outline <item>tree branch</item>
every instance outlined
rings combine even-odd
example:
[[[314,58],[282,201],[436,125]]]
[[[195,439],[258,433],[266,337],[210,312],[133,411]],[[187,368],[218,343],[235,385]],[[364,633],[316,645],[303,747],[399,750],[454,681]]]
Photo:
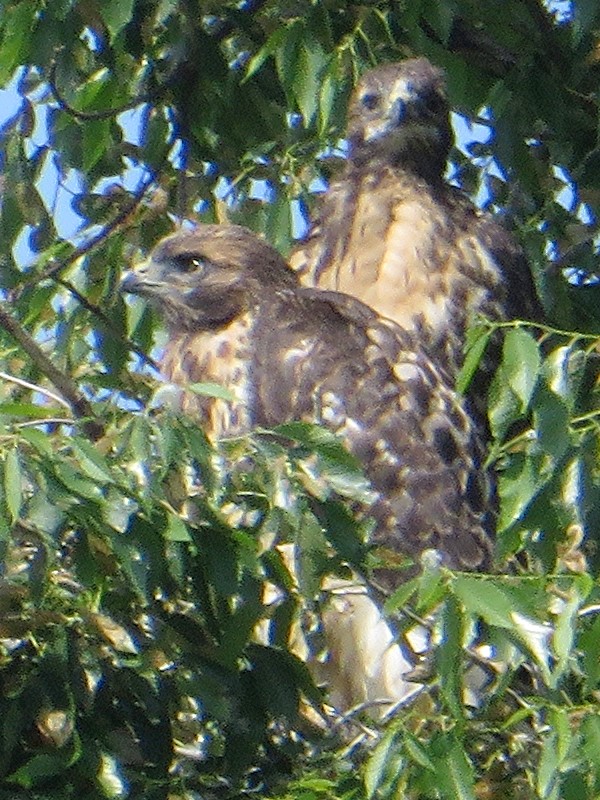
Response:
[[[82,423],[82,430],[93,440],[99,439],[103,434],[104,430],[102,425],[96,418],[90,403],[70,377],[57,368],[28,333],[21,326],[16,320],[0,307],[0,324],[19,344],[35,365],[52,383],[68,404],[75,418],[87,420]]]
[[[113,219],[104,225],[100,232],[78,247],[65,259],[59,262],[51,263],[50,267],[43,272],[35,274],[30,278],[22,282],[22,286],[36,285],[49,278],[56,278],[62,272],[71,266],[78,259],[92,250],[104,241],[117,229],[127,222],[138,206],[155,179],[153,174],[140,187],[133,195],[131,199]]]

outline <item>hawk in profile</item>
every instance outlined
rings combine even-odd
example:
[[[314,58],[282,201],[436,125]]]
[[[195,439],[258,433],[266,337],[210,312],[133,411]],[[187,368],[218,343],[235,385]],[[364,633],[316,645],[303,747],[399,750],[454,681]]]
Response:
[[[427,548],[438,550],[445,565],[462,570],[487,570],[491,563],[491,526],[486,475],[481,468],[479,445],[471,422],[444,376],[408,334],[354,298],[333,292],[299,287],[296,276],[277,252],[246,229],[235,226],[200,225],[195,231],[175,233],[158,244],[146,265],[124,278],[123,290],[143,296],[157,308],[169,331],[162,367],[166,378],[179,385],[213,381],[234,391],[236,402],[204,396],[184,395],[183,410],[198,417],[213,438],[246,432],[256,426],[270,427],[295,419],[323,424],[340,436],[362,464],[377,497],[367,511],[375,521],[374,544],[416,558]],[[397,581],[397,575],[385,571],[377,576],[390,589]]]
[[[443,73],[426,59],[420,58],[380,66],[367,72],[358,83],[349,106],[347,137],[350,152],[344,173],[325,193],[317,220],[304,243],[292,254],[291,263],[304,284],[351,294],[413,335],[453,379],[462,363],[466,329],[476,313],[494,319],[536,319],[540,313],[529,268],[524,255],[511,236],[487,214],[480,213],[464,194],[445,182],[444,174],[452,142],[452,136]],[[479,390],[484,387],[489,376],[482,375]],[[493,364],[483,364],[488,373]]]

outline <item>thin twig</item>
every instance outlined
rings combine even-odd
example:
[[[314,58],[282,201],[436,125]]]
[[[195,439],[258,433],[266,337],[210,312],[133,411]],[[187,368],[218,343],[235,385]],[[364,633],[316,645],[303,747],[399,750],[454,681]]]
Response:
[[[50,417],[44,417],[42,418],[13,424],[16,429],[38,426],[44,424],[51,424],[55,425],[59,424],[64,425],[74,425],[74,420],[70,418]]]
[[[33,339],[10,314],[0,307],[0,325],[15,339],[37,367],[52,383],[65,400],[75,417],[79,419],[90,419],[83,423],[83,431],[92,439],[99,439],[103,434],[103,427],[96,419],[90,403],[83,395],[71,378],[56,367]]]
[[[43,387],[25,380],[1,371],[0,372],[0,378],[4,380],[21,386],[44,395],[70,410],[72,408],[65,399],[57,394]]]
[[[154,177],[152,174],[147,180],[143,181],[137,191],[132,195],[131,199],[112,220],[105,224],[100,232],[78,247],[65,259],[52,265],[43,272],[34,274],[22,283],[22,288],[31,285],[36,285],[49,278],[55,278],[81,257],[86,254],[107,239],[110,234],[127,222],[142,200],[144,196],[154,181]]]

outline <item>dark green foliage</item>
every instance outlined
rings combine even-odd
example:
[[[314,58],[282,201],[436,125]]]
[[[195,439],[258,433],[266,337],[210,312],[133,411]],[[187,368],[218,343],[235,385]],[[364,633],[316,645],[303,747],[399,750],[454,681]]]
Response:
[[[535,0],[368,2],[166,0],[8,0],[0,4],[0,85],[11,85],[16,102],[12,116],[1,107],[0,287],[0,798],[170,798],[262,796],[307,800],[386,798],[596,798],[600,793],[598,532],[600,528],[597,237],[599,201],[598,110],[600,11],[596,0],[575,0],[562,22]],[[446,69],[452,106],[491,135],[453,152],[452,179],[514,227],[529,256],[551,327],[481,324],[471,332],[460,389],[466,389],[491,336],[503,336],[503,360],[490,392],[491,461],[499,471],[498,567],[510,573],[499,576],[452,575],[425,560],[423,573],[386,600],[400,636],[437,608],[433,634],[439,645],[430,663],[420,664],[429,690],[387,725],[361,728],[362,746],[346,745],[359,729],[344,725],[324,735],[298,711],[300,700],[317,708],[322,698],[302,661],[287,646],[299,618],[317,651],[320,631],[311,623],[325,598],[322,576],[369,570],[368,520],[356,521],[351,504],[369,490],[358,467],[329,434],[299,423],[226,443],[218,456],[197,426],[157,409],[169,393],[164,387],[150,403],[156,381],[146,355],[156,356],[162,342],[153,315],[139,304],[126,305],[116,290],[122,271],[170,230],[173,219],[234,220],[261,231],[284,253],[314,202],[314,180],[329,178],[340,165],[331,152],[344,132],[344,105],[358,75],[369,65],[424,54]],[[462,677],[481,642],[493,645],[504,672],[491,667],[484,701],[477,710],[462,706]],[[31,337],[85,403],[79,406],[2,316],[7,312]],[[274,542],[300,545],[294,580]],[[281,593],[278,604],[265,606],[265,585]],[[269,647],[254,635],[258,623],[270,631]],[[88,415],[96,414],[103,430],[83,427]],[[219,387],[199,385],[195,390],[213,395]]]

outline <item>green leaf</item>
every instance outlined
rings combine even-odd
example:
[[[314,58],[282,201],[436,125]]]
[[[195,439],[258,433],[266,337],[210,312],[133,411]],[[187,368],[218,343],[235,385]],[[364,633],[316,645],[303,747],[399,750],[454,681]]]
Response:
[[[435,772],[436,768],[426,749],[416,737],[406,728],[403,732],[403,742],[407,755],[417,764],[430,771]]]
[[[14,69],[22,63],[36,21],[37,7],[35,0],[19,0],[19,2],[12,3],[7,7],[2,8],[2,18],[3,35],[0,50],[0,85],[4,86]]]
[[[547,389],[543,388],[536,393],[533,405],[533,425],[537,435],[537,440],[542,449],[556,461],[560,460],[566,452],[570,444],[569,412],[563,400]]]
[[[436,765],[436,780],[438,784],[441,796],[447,800],[476,800],[474,773],[473,767],[463,747],[454,734],[450,733],[439,738],[435,748],[439,755]]]
[[[572,413],[577,397],[577,390],[583,376],[585,365],[585,358],[583,353],[569,345],[555,348],[545,359],[542,371],[545,382],[551,392],[562,400]]]
[[[553,732],[549,732],[544,736],[537,775],[537,790],[539,798],[547,798],[551,796],[552,789],[554,784],[557,779],[557,769],[559,762],[557,750],[557,735]]]
[[[257,690],[257,697],[274,717],[282,717],[291,721],[297,718],[300,695],[300,685],[307,688],[312,682],[305,666],[292,654],[253,644],[247,649]],[[315,697],[315,691],[311,689],[310,694]]]
[[[252,637],[252,633],[261,619],[264,607],[262,601],[262,583],[246,572],[241,582],[239,592],[241,602],[233,610],[230,616],[224,620],[221,636],[221,647],[222,657],[229,663],[233,663],[241,656],[244,649]]]
[[[15,522],[18,518],[20,513],[22,502],[22,478],[20,461],[16,449],[12,449],[7,452],[4,467],[4,488],[7,507],[12,521]]]
[[[305,28],[302,20],[294,20],[286,29],[286,35],[283,40],[280,47],[274,52],[277,72],[288,101],[292,103],[295,98],[295,84],[297,79],[298,69],[298,61],[301,43]]]
[[[247,81],[260,70],[266,60],[282,48],[283,44],[287,37],[288,33],[286,26],[278,26],[275,30],[268,38],[265,43],[249,61],[243,83]]]
[[[146,126],[146,139],[144,151],[145,162],[151,167],[158,168],[163,164],[171,146],[170,139],[170,129],[169,124],[162,110],[150,114]]]
[[[54,468],[57,476],[69,491],[76,497],[82,497],[88,499],[97,500],[102,497],[102,491],[100,486],[95,482],[91,481],[83,476],[71,466],[64,462],[56,462]]]
[[[195,394],[224,400],[232,402],[236,400],[236,396],[234,392],[216,383],[208,382],[200,382],[186,385],[186,390],[188,390]]]
[[[309,597],[314,597],[320,588],[327,552],[327,542],[320,525],[312,514],[306,512],[300,520],[297,538],[298,547],[296,552],[297,562],[297,574],[300,590],[303,595]]]
[[[416,592],[418,587],[418,578],[403,583],[398,589],[397,588],[385,602],[384,609],[387,614],[391,614],[402,608]]]
[[[283,192],[279,192],[274,202],[268,204],[266,211],[266,217],[264,231],[267,240],[277,249],[281,252],[288,252],[293,239],[292,232],[292,213],[289,199]]]
[[[319,520],[325,530],[326,536],[334,546],[336,551],[342,559],[358,569],[362,566],[366,551],[364,533],[356,517],[344,504],[329,501],[324,503],[319,513]]]
[[[367,800],[371,800],[384,784],[390,784],[390,774],[395,775],[399,774],[405,762],[400,746],[399,748],[395,730],[391,728],[385,733],[380,742],[376,745],[367,761],[364,772],[364,781]]]
[[[167,527],[164,532],[164,536],[166,540],[176,542],[191,542],[192,538],[185,524],[182,519],[173,513],[169,513]]]
[[[65,770],[69,767],[73,757],[66,752],[60,750],[51,754],[40,754],[34,756],[22,766],[10,775],[8,779],[9,781],[25,788],[31,788],[40,785],[49,778],[64,774]]]
[[[505,531],[524,517],[528,509],[547,482],[547,478],[543,475],[539,459],[519,454],[512,461],[509,466],[500,473],[498,481],[500,500],[500,513],[497,526],[499,532]]]
[[[436,661],[440,682],[441,693],[452,715],[457,722],[465,715],[462,695],[462,674],[463,670],[462,657],[463,628],[464,623],[462,610],[454,597],[450,596],[445,602],[442,609],[441,618],[443,635],[442,640],[436,651]]]
[[[553,639],[553,648],[558,660],[553,672],[553,677],[556,682],[566,671],[570,660],[573,656],[573,644],[575,639],[579,609],[582,603],[582,599],[577,591],[577,585],[573,583],[564,601],[556,622]]]
[[[337,65],[334,60],[328,67],[323,77],[319,93],[319,136],[324,136],[328,131],[334,108],[334,102],[337,91]]]
[[[597,4],[596,0],[578,0],[573,5],[573,11],[574,23],[572,29],[574,42],[577,46],[585,38],[595,25],[600,13],[600,9]]]
[[[294,84],[294,92],[299,109],[303,116],[305,128],[311,127],[318,109],[319,93],[321,86],[321,75],[327,63],[327,58],[318,41],[309,36],[307,32],[300,43],[297,64],[297,72]]]
[[[427,10],[426,17],[427,21],[431,26],[444,45],[447,45],[457,11],[456,4],[448,0],[436,0],[436,2],[424,6],[423,11]]]
[[[587,758],[595,767],[597,776],[600,774],[600,714],[596,713],[590,713],[582,722],[581,727],[583,742],[583,750]]]
[[[93,106],[94,101],[99,94],[101,94],[103,89],[110,80],[111,76],[110,70],[106,68],[101,68],[91,75],[84,83],[77,87],[77,105],[81,110],[86,110]]]
[[[98,10],[109,31],[111,40],[114,40],[120,31],[131,21],[132,17],[135,0],[105,0],[99,5]]]
[[[456,391],[463,395],[466,392],[477,369],[490,340],[492,333],[488,327],[483,325],[479,325],[470,329],[467,336],[467,347],[464,362],[458,374],[456,381]]]
[[[522,408],[518,399],[510,387],[504,372],[502,364],[497,371],[491,384],[489,392],[488,415],[491,431],[495,439],[502,440],[507,433],[511,425],[522,417]]]
[[[580,632],[578,643],[579,648],[582,652],[583,668],[588,692],[595,691],[600,683],[600,616],[596,616],[593,623]],[[600,765],[600,749],[598,753],[599,767]],[[600,727],[598,731],[600,737]]]
[[[509,329],[505,337],[503,345],[503,355],[502,366],[503,374],[514,394],[521,401],[521,411],[525,411],[528,406],[538,379],[541,363],[541,358],[537,342],[529,332],[521,328]]]
[[[72,445],[74,454],[84,474],[93,480],[97,481],[102,484],[111,483],[115,483],[112,473],[105,459],[93,445],[81,438],[73,439]]]
[[[0,403],[0,415],[4,414],[14,416],[25,417],[31,419],[38,419],[42,420],[46,418],[60,417],[64,417],[64,408],[51,408],[34,403],[14,402]]]
[[[440,561],[436,554],[430,552],[421,557],[422,572],[415,580],[418,588],[417,601],[417,606],[420,613],[427,613],[431,606],[432,602],[438,602],[443,574]]]
[[[82,168],[84,172],[88,173],[92,171],[110,148],[113,143],[111,135],[111,125],[110,120],[99,119],[87,121],[83,127],[81,134],[83,143],[83,157]]]
[[[508,591],[501,588],[491,581],[480,579],[465,575],[454,575],[451,583],[451,587],[457,597],[463,604],[468,612],[474,615],[482,617],[486,622],[500,627],[513,628],[512,614],[515,609],[515,601]]]
[[[565,708],[554,708],[549,710],[548,719],[551,728],[557,736],[557,748],[558,764],[559,768],[567,758],[573,739],[573,733],[568,713]]]

